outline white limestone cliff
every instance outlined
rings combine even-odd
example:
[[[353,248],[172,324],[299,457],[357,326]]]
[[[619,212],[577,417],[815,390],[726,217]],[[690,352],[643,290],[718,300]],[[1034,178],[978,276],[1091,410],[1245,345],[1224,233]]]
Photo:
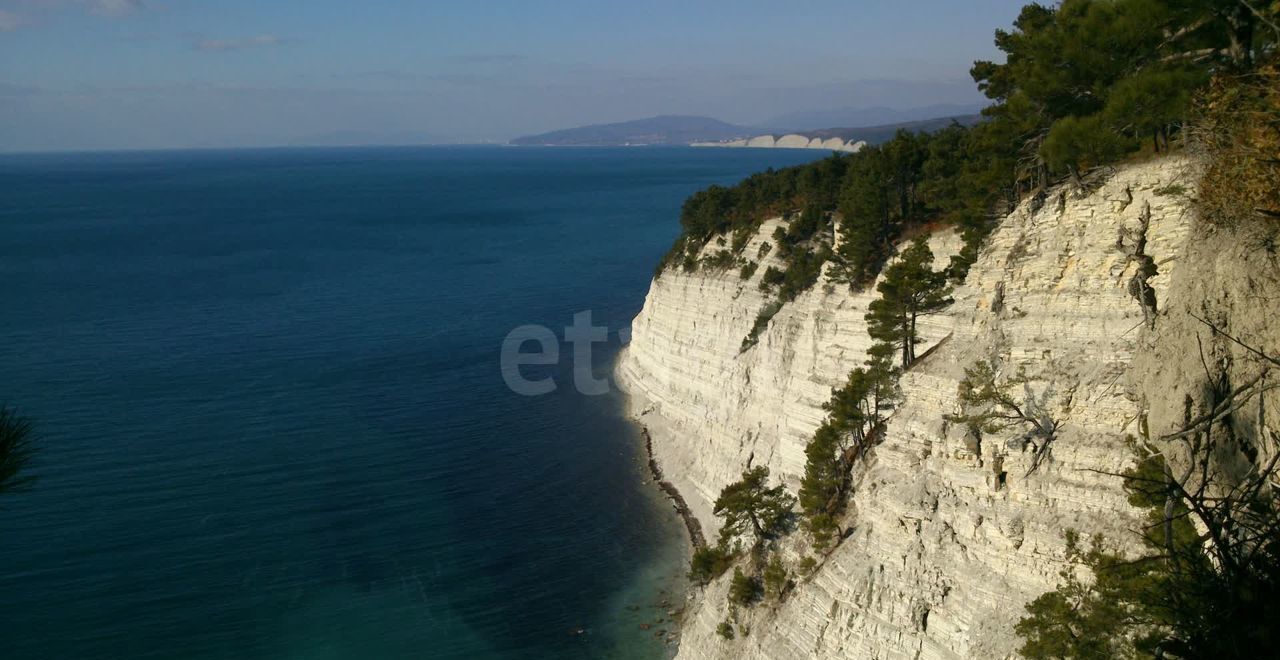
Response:
[[[810,139],[805,136],[797,134],[787,134],[778,138],[774,146],[777,148],[809,148]]]
[[[1133,367],[1135,353],[1151,349],[1143,308],[1128,292],[1137,263],[1130,255],[1139,236],[1160,270],[1149,282],[1159,301],[1167,300],[1186,253],[1192,217],[1177,189],[1194,187],[1194,167],[1184,159],[1163,159],[1121,168],[1089,193],[1062,188],[1017,209],[993,232],[947,312],[924,320],[922,357],[901,379],[904,401],[889,421],[886,437],[857,469],[851,516],[852,534],[781,605],[762,605],[740,613],[751,634],[728,642],[714,632],[726,615],[725,578],[693,596],[685,618],[680,649],[681,658],[1001,658],[1014,656],[1019,642],[1012,630],[1027,601],[1056,586],[1063,566],[1063,529],[1103,534],[1114,543],[1130,542],[1137,520],[1115,478],[1099,473],[1121,470],[1131,458],[1125,439],[1150,395],[1142,381],[1157,366]],[[778,312],[754,348],[739,349],[766,297],[755,285],[774,256],[769,255],[748,282],[735,272],[666,272],[653,283],[616,371],[638,419],[650,429],[656,459],[710,536],[717,526],[709,508],[717,493],[750,463],[765,466],[795,492],[803,469],[805,444],[825,415],[821,405],[863,359],[869,344],[863,316],[874,294],[823,280]],[[975,443],[943,419],[956,408],[956,389],[966,367],[981,359],[995,360],[1006,373],[1023,367],[1061,426],[1050,464],[1027,476],[1031,456],[997,435]],[[930,237],[940,266],[959,246],[958,236],[946,231]],[[743,253],[752,259],[782,220],[767,221]],[[787,541],[784,551],[793,560],[809,552],[799,533]]]
[[[764,135],[747,138],[714,142],[693,142],[689,146],[698,147],[764,148],[801,149],[821,149],[840,152],[856,153],[866,146],[866,141],[845,141],[837,137],[829,138],[825,140],[816,137],[810,138],[800,134],[789,134],[776,138],[771,135]]]

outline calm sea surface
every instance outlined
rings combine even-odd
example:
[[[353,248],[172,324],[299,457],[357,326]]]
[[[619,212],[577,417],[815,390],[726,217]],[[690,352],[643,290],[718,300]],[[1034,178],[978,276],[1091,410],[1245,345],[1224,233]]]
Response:
[[[685,196],[711,183],[730,183],[754,171],[813,160],[825,153],[786,150],[420,148],[0,156],[0,399],[36,420],[41,439],[33,491],[0,499],[0,656],[6,660],[116,658],[432,658],[663,657],[665,645],[638,625],[666,616],[662,602],[679,584],[686,550],[680,522],[648,479],[636,431],[623,418],[619,395],[585,396],[572,388],[571,350],[557,364],[526,373],[554,376],[561,387],[547,396],[522,397],[507,390],[499,366],[501,340],[515,326],[541,323],[562,336],[574,313],[589,310],[611,336],[595,353],[595,372],[607,376],[622,331],[641,306],[652,268],[678,231],[678,210]]]

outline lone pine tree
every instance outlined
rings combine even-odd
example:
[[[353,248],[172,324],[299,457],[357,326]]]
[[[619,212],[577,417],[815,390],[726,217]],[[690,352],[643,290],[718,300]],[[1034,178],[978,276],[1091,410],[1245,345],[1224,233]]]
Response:
[[[782,485],[768,487],[769,471],[766,466],[758,466],[744,471],[740,480],[725,487],[714,504],[713,513],[725,520],[720,534],[722,544],[749,531],[753,534],[757,544],[783,533],[786,529],[795,500]]]
[[[867,449],[877,428],[883,421],[881,413],[891,407],[896,395],[897,370],[887,365],[885,360],[872,357],[867,366],[854,369],[843,387],[833,390],[832,397],[823,407],[830,415],[816,431],[806,447],[806,466],[799,493],[799,502],[806,519],[806,524],[818,547],[825,547],[839,531],[837,521],[851,489],[850,473],[855,462]]]
[[[902,253],[899,259],[885,270],[884,278],[876,288],[882,296],[871,303],[867,314],[868,332],[872,338],[900,349],[903,369],[907,367],[915,360],[915,345],[919,343],[917,324],[919,317],[936,313],[953,303],[945,272],[932,270],[933,255],[924,237],[915,239]]]

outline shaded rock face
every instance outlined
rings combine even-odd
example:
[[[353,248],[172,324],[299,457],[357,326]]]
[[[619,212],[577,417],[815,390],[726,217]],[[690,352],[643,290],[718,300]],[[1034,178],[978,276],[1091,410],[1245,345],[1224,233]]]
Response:
[[[1251,348],[1262,349],[1272,357],[1280,355],[1280,257],[1276,247],[1280,242],[1280,226],[1245,221],[1232,226],[1197,225],[1187,243],[1186,267],[1173,269],[1170,295],[1158,301],[1159,311],[1152,331],[1142,335],[1142,348],[1134,362],[1131,385],[1138,394],[1152,439],[1183,429],[1187,409],[1198,415],[1212,408],[1215,389],[1230,391],[1258,377],[1264,363],[1259,357],[1227,336],[1240,339]],[[1273,389],[1249,401],[1232,419],[1233,438],[1214,433],[1221,449],[1216,457],[1225,478],[1238,477],[1257,464],[1267,462],[1280,447],[1280,390]],[[1178,445],[1160,447],[1170,452],[1176,463],[1182,456]]]
[[[1161,328],[1174,326],[1172,307],[1196,295],[1184,270],[1192,221],[1185,198],[1167,192],[1179,185],[1194,189],[1195,168],[1183,159],[1164,159],[1122,168],[1087,191],[1059,189],[1021,206],[994,231],[948,311],[923,321],[921,358],[901,379],[904,401],[892,415],[884,441],[856,469],[848,537],[782,604],[742,611],[751,635],[726,642],[714,630],[727,616],[723,579],[692,597],[679,652],[683,658],[1000,658],[1014,656],[1020,642],[1012,632],[1026,602],[1057,585],[1064,561],[1063,529],[1102,534],[1119,546],[1131,542],[1140,516],[1127,505],[1119,479],[1099,473],[1121,471],[1133,457],[1126,443],[1144,409],[1167,406],[1168,395],[1146,384],[1174,378],[1146,362]],[[778,312],[754,348],[738,352],[765,298],[755,282],[775,258],[771,253],[748,282],[733,272],[668,272],[654,282],[617,369],[620,382],[630,395],[634,413],[652,432],[654,454],[711,536],[716,527],[709,504],[748,464],[765,465],[794,492],[803,471],[805,443],[826,414],[820,406],[864,358],[870,343],[863,318],[873,294],[823,280]],[[976,438],[943,419],[958,409],[955,392],[967,366],[990,359],[1006,375],[1022,369],[1032,378],[1031,391],[1061,425],[1050,462],[1028,476],[1031,454],[1016,442],[1017,430]],[[930,237],[939,267],[959,248],[959,238],[948,232]],[[1147,323],[1152,310],[1130,292],[1137,273],[1156,302],[1155,331]],[[781,219],[765,222],[743,255],[753,259]],[[801,533],[784,541],[784,557],[812,556]]]

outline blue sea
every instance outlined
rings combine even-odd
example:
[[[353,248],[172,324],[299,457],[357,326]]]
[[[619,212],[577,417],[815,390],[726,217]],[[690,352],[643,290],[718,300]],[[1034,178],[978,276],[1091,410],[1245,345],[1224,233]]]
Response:
[[[503,338],[518,325],[544,325],[561,338],[579,311],[609,330],[609,341],[595,346],[591,369],[607,378],[622,335],[643,301],[654,265],[676,235],[682,199],[711,183],[729,184],[754,171],[813,160],[826,153],[788,150],[409,148],[12,155],[0,157],[0,399],[34,420],[40,437],[33,490],[0,497],[0,656],[6,660],[122,658],[661,658],[671,650],[657,633],[671,628],[667,610],[680,606],[687,547],[681,523],[648,476],[638,432],[625,418],[620,394],[583,395],[572,384],[573,354],[566,345],[557,364],[524,368],[528,377],[553,377],[558,388],[543,396],[521,396],[507,389],[499,364]]]

